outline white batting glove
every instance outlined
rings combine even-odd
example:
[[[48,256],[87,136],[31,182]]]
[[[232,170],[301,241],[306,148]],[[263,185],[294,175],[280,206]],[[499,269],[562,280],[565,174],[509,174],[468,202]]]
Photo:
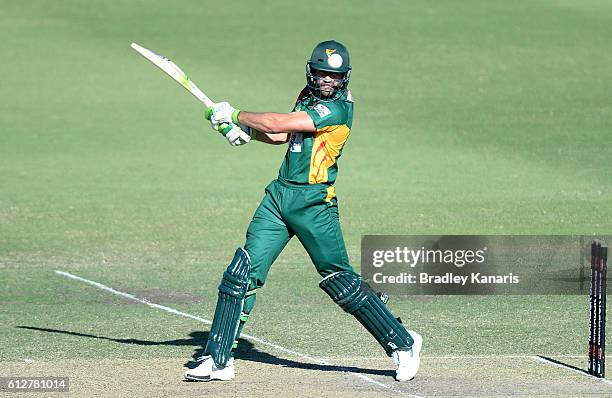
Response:
[[[241,111],[232,107],[229,103],[225,102],[221,102],[213,105],[209,108],[206,109],[204,114],[205,118],[211,122],[211,126],[214,130],[218,131],[221,124],[229,124],[231,123],[238,124],[238,116]]]
[[[215,104],[211,107],[209,111],[211,123],[215,123],[219,124],[224,123],[231,123],[238,124],[238,115],[240,111],[231,106],[228,102],[221,102]]]
[[[219,131],[228,141],[230,145],[234,146],[238,146],[243,145],[247,143],[251,140],[250,128],[246,127],[247,131],[246,133],[240,126],[233,123],[227,124],[224,123],[219,126]]]

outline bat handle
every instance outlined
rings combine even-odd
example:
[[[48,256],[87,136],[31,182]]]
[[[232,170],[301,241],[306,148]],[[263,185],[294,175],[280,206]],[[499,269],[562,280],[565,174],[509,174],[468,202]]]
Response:
[[[219,125],[218,130],[224,137],[228,132],[232,130],[232,128],[229,124],[225,123],[223,123]]]

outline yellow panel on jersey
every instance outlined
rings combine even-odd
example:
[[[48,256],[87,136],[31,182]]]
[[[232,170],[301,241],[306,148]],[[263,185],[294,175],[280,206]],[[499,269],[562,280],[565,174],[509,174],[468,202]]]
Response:
[[[328,171],[330,167],[334,165],[338,156],[350,133],[350,128],[344,124],[323,127],[314,134],[309,175],[309,184],[324,183],[328,181]]]
[[[335,191],[335,187],[332,185],[330,185],[327,189],[327,195],[325,201],[331,203],[331,199],[335,197],[336,196]]]

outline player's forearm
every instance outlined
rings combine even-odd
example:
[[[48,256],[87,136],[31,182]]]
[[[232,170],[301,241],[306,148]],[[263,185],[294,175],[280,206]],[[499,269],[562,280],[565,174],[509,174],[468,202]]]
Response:
[[[267,134],[282,134],[287,132],[283,128],[286,124],[289,114],[273,113],[269,112],[263,113],[258,113],[241,111],[238,118],[241,123],[253,128],[259,132]]]
[[[317,131],[311,118],[306,112],[300,111],[288,113],[273,113],[269,112],[261,113],[238,111],[237,117],[239,122],[264,133],[273,134],[283,134],[297,132],[312,132]]]

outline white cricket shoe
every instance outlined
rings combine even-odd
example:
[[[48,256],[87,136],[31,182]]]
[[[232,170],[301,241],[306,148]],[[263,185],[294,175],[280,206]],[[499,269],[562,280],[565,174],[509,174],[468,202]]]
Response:
[[[396,366],[396,374],[395,379],[398,381],[403,381],[412,380],[417,373],[420,365],[420,353],[422,346],[423,339],[421,335],[413,331],[407,330],[413,339],[413,344],[410,350],[397,350],[392,353],[392,357]]]
[[[219,380],[226,381],[234,379],[235,376],[234,359],[231,357],[224,368],[217,368],[210,354],[202,357],[198,358],[198,361],[202,361],[196,368],[187,370],[185,373],[185,378],[192,381],[206,381]]]

